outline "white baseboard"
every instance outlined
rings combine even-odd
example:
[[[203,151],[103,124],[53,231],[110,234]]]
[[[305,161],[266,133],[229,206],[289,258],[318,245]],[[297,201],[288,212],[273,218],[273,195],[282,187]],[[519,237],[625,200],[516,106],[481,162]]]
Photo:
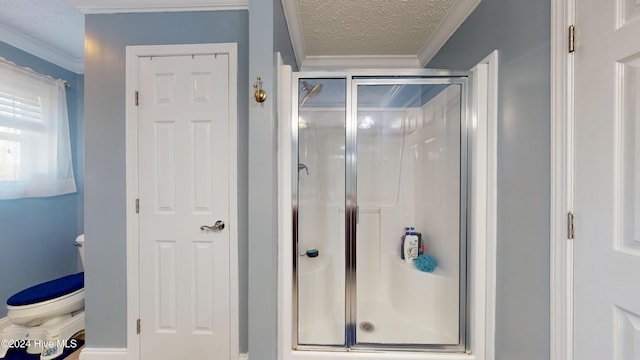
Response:
[[[127,348],[90,348],[84,347],[81,351],[79,358],[81,360],[128,360]]]
[[[88,348],[84,347],[81,351],[79,358],[79,360],[128,360],[128,353],[126,348]],[[242,353],[238,355],[238,360],[248,360],[248,353]]]

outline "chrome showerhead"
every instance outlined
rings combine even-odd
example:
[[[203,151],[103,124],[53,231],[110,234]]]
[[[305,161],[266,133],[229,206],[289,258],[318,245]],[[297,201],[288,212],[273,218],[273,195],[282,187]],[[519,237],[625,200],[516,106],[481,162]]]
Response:
[[[322,89],[323,85],[320,83],[312,85],[306,81],[303,80],[301,81],[302,85],[302,89],[299,91],[303,91],[307,94],[304,96],[300,105],[300,107],[304,106],[305,102],[311,98],[314,97],[320,93]]]

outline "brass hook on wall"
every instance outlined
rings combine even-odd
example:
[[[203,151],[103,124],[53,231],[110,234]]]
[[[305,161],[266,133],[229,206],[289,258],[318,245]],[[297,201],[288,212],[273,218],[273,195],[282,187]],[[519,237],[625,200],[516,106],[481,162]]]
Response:
[[[257,80],[257,82],[253,84],[254,90],[254,96],[255,100],[259,103],[263,103],[267,98],[267,94],[266,91],[261,88],[261,79],[258,75]]]

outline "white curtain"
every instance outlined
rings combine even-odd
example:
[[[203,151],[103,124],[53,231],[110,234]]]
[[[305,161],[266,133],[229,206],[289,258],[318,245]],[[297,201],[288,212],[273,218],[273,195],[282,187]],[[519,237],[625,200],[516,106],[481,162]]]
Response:
[[[0,199],[11,199],[31,197],[43,197],[54,196],[76,192],[72,161],[65,87],[63,81],[53,79],[18,66],[0,58]]]

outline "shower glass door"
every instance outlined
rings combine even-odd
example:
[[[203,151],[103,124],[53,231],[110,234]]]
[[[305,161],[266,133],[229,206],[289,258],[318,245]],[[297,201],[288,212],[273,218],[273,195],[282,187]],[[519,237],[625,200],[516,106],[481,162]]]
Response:
[[[424,71],[430,74],[404,77],[356,76],[294,76],[298,90],[292,125],[293,153],[293,344],[296,349],[366,350],[464,351],[466,347],[466,321],[467,127],[467,74]]]
[[[303,78],[298,80],[298,116],[294,123],[294,132],[297,136],[297,159],[294,165],[296,172],[294,182],[297,186],[297,227],[294,231],[295,252],[293,256],[295,273],[294,283],[297,287],[297,329],[294,333],[298,344],[345,347],[345,260],[344,256],[345,232],[340,230],[340,223],[344,227],[345,197],[345,156],[346,78],[330,79]]]
[[[428,79],[356,79],[353,88],[354,105],[348,131],[355,133],[355,153],[352,178],[355,190],[357,207],[353,254],[355,286],[349,286],[352,290],[351,317],[354,324],[353,347],[431,347],[459,349],[464,340],[464,315],[465,231],[465,182],[461,176],[466,152],[462,110],[463,86],[458,80]]]

